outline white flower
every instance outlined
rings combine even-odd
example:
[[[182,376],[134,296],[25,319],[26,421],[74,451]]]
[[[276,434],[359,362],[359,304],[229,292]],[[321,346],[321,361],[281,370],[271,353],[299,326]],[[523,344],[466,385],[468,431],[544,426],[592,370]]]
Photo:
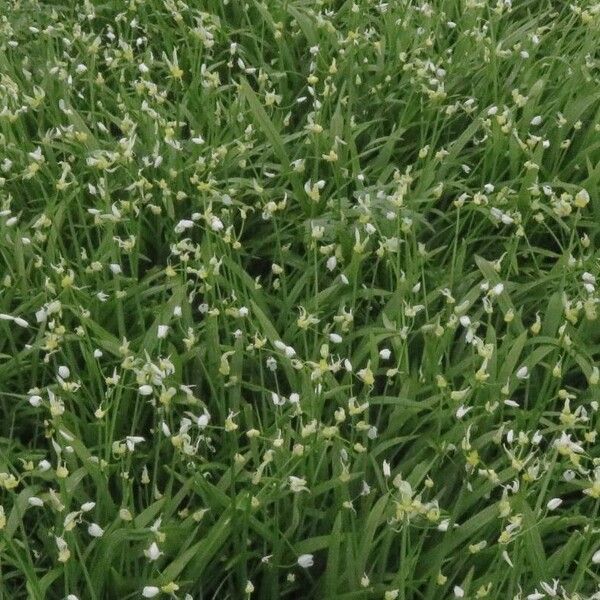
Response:
[[[95,523],[91,523],[88,527],[88,532],[90,536],[99,538],[100,537],[104,534],[104,530],[97,524]]]
[[[162,554],[156,542],[154,542],[143,552],[150,561],[156,561]]]
[[[542,117],[538,115],[537,115],[533,117],[530,123],[532,124],[530,125],[536,126],[540,125],[542,122]]]
[[[586,291],[591,294],[595,291],[595,286],[592,284],[588,283],[584,283],[583,286]]]
[[[449,519],[445,519],[441,521],[437,527],[438,530],[442,532],[446,532],[447,531],[449,527],[450,521]]]
[[[275,406],[283,406],[285,403],[285,398],[281,396],[274,392],[271,393],[272,399],[272,401]]]
[[[526,380],[529,376],[529,372],[527,366],[523,366],[518,369],[518,370],[516,374],[516,377],[521,380]]]
[[[567,452],[571,451],[577,453],[583,453],[584,449],[581,445],[571,440],[571,434],[567,434],[566,432],[562,432],[560,439],[554,440],[553,445],[559,449],[559,451]]]
[[[169,330],[169,326],[167,325],[160,325],[158,326],[157,335],[158,339],[162,339],[166,338],[167,335]]]
[[[591,559],[593,564],[600,564],[600,549],[593,554],[592,559]]]
[[[31,406],[38,407],[42,404],[42,400],[41,396],[37,395],[33,395],[29,397],[29,402]]]
[[[562,504],[563,500],[559,498],[552,498],[547,504],[548,511],[549,510],[554,510],[560,506]]]
[[[67,366],[61,365],[58,369],[58,374],[62,379],[66,379],[69,378],[70,374],[70,370]]]
[[[191,220],[183,219],[179,221],[175,227],[175,233],[181,233],[188,229],[192,228],[194,226],[194,222]]]
[[[298,557],[297,562],[298,565],[303,568],[308,568],[314,565],[313,555],[311,554],[303,554]]]
[[[218,217],[214,216],[210,219],[210,225],[213,231],[221,231],[224,227],[223,223]]]
[[[306,486],[306,482],[307,483],[305,479],[294,476],[289,476],[289,487],[292,492],[297,493],[304,491],[309,491]]]
[[[505,549],[502,553],[502,557],[508,565],[512,568],[514,568],[514,565],[511,560],[506,550]]]
[[[208,424],[210,420],[210,416],[208,413],[204,413],[204,414],[199,416],[197,419],[196,424],[200,429],[204,429]]]
[[[143,396],[148,396],[152,394],[153,390],[152,386],[151,386],[147,384],[140,386],[138,389],[138,393]]]
[[[391,468],[389,463],[385,460],[384,459],[382,466],[383,475],[386,477],[390,477],[391,475]]]
[[[329,333],[329,338],[332,343],[341,343],[343,340],[342,336],[336,333],[331,333],[330,335]]]
[[[466,407],[462,405],[457,409],[456,414],[456,418],[461,419],[474,407]]]
[[[504,289],[504,285],[502,283],[498,283],[493,287],[491,291],[492,291],[493,295],[498,296],[502,293]]]
[[[92,510],[95,507],[96,503],[92,501],[90,501],[81,505],[81,511],[84,512],[88,512]]]
[[[44,502],[41,498],[35,496],[31,496],[28,500],[29,505],[35,507],[39,507],[43,506]]]
[[[381,350],[380,349],[379,355],[382,360],[387,360],[389,359],[391,355],[391,351],[389,349],[385,348]]]
[[[11,315],[7,314],[0,313],[0,320],[5,320],[12,321],[18,325],[22,327],[28,327],[28,322],[23,319],[19,317],[15,317]]]
[[[574,201],[575,206],[580,207],[578,208],[583,208],[589,203],[590,199],[589,193],[585,189],[581,189],[575,196]]]
[[[145,438],[140,436],[127,436],[125,440],[126,445],[129,451],[132,452],[135,450],[135,445],[144,441],[145,441]]]
[[[158,595],[160,592],[159,588],[155,586],[145,586],[142,591],[142,596],[145,598],[152,598]]]
[[[552,597],[556,597],[558,594],[558,590],[559,580],[557,579],[553,579],[553,584],[551,587],[549,583],[544,582],[540,582],[540,585],[547,594]]]
[[[454,586],[453,593],[454,591],[454,596],[457,598],[463,598],[465,593],[464,594],[464,590],[459,586]]]

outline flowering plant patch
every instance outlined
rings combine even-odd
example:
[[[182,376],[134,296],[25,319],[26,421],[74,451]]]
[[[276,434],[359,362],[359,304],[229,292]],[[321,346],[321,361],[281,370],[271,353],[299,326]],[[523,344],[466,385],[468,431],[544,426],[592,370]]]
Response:
[[[599,303],[600,251],[600,5],[596,1],[378,0],[6,0],[0,8],[0,598],[44,600],[167,598],[422,600],[443,598],[532,600],[600,598]]]

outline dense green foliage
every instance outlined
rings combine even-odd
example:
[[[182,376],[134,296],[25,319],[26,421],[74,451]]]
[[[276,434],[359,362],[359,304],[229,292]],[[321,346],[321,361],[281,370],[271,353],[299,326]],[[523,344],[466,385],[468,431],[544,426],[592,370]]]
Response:
[[[547,0],[346,0],[5,0],[0,15],[0,598],[38,600],[288,598],[414,600],[443,598],[576,599],[600,597],[599,319],[600,235],[600,4],[585,0],[566,3]]]

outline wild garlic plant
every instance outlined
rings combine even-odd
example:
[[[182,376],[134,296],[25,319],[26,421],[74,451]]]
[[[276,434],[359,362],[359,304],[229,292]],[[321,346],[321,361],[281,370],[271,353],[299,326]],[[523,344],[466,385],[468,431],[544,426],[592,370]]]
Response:
[[[520,600],[600,598],[599,306],[600,237],[600,5],[597,1],[503,0],[128,0],[65,2],[5,0],[0,11],[0,598],[21,599],[231,598],[416,599],[489,598]]]

